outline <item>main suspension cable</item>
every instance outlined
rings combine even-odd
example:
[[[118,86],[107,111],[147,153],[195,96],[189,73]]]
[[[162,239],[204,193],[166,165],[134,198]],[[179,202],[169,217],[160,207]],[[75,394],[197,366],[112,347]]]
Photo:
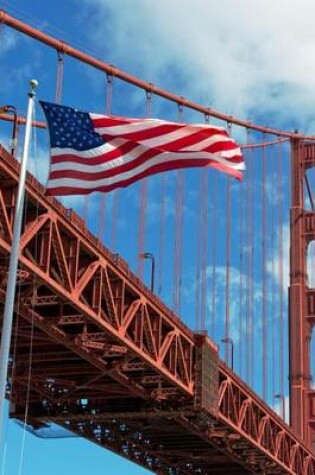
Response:
[[[52,48],[76,59],[106,73],[116,77],[124,81],[151,93],[169,100],[183,107],[194,110],[221,120],[230,123],[249,129],[268,134],[294,139],[315,140],[315,135],[306,135],[293,132],[288,132],[273,128],[261,126],[217,111],[209,107],[203,106],[178,95],[169,92],[149,82],[140,79],[130,74],[123,71],[116,67],[98,59],[73,47],[61,40],[58,40],[51,36],[11,16],[3,10],[0,10],[0,23],[3,23],[43,43]]]

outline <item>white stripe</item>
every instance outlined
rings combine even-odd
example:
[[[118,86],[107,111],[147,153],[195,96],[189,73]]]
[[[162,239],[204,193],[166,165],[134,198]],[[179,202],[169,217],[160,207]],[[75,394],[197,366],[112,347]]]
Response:
[[[138,138],[137,142],[150,147],[155,147],[164,146],[178,140],[189,136],[198,132],[204,132],[205,136],[209,132],[204,125],[191,125],[183,126],[182,125],[164,121],[152,120],[149,119],[146,121],[124,125],[120,125],[108,127],[96,127],[95,131],[101,135],[106,135],[119,136],[125,134],[139,132],[152,129],[158,126],[167,124],[172,125],[179,125],[178,129],[168,133],[162,132],[156,137],[140,140]],[[225,140],[233,140],[222,133],[224,129],[219,127],[209,126],[207,127],[213,131],[217,130],[219,134],[215,134],[216,140],[224,141]],[[199,150],[203,148],[198,142],[197,144],[190,146],[198,149]],[[206,137],[205,140],[212,140],[212,137]]]
[[[103,134],[117,136],[129,133],[139,132],[151,129],[161,125],[165,125],[165,122],[156,120],[152,120],[148,119],[149,120],[145,121],[121,125],[98,127],[94,126],[95,131],[101,135]]]
[[[151,138],[139,141],[141,143],[150,148],[164,146],[173,142],[179,139],[185,138],[185,137],[189,136],[198,131],[194,126],[186,126],[175,131],[168,133],[164,133],[156,137]]]
[[[114,139],[98,147],[97,147],[83,151],[78,151],[72,148],[63,148],[55,147],[51,148],[51,157],[67,155],[75,155],[82,158],[93,158],[112,151],[125,144],[127,141],[126,139],[114,138]]]
[[[116,158],[112,160],[105,161],[104,163],[98,165],[92,164],[83,164],[77,163],[73,161],[67,161],[65,160],[58,163],[51,163],[51,171],[64,170],[74,169],[79,170],[91,172],[91,173],[97,169],[100,171],[108,170],[118,166],[124,164],[128,163],[136,159],[149,149],[141,145],[137,145],[128,153]],[[77,151],[72,149],[67,149],[71,155],[78,155]],[[52,155],[56,156],[57,155],[56,148],[52,148]],[[93,152],[93,158],[97,157],[97,154],[95,152],[96,148],[90,151]],[[92,158],[85,152],[84,158]],[[117,147],[112,147],[115,149]]]
[[[113,121],[117,120],[117,121],[123,121],[126,123],[119,126],[126,126],[134,124],[139,124],[151,123],[157,125],[168,125],[183,126],[184,124],[179,122],[169,121],[160,119],[156,119],[144,118],[146,119],[130,118],[126,119],[126,117],[115,116],[115,117],[102,114],[90,113],[88,114],[92,120],[97,119],[107,119]],[[199,129],[209,129],[220,132],[226,132],[226,129],[223,127],[205,123],[195,123],[193,124],[187,124],[185,125],[190,125]],[[110,126],[113,127],[119,127],[118,126]]]
[[[80,179],[70,178],[61,178],[49,180],[47,188],[64,187],[72,187],[88,189],[96,188],[102,186],[107,186],[121,182],[136,176],[156,165],[179,159],[178,154],[174,153],[164,152],[133,169],[116,175],[112,177],[89,181]],[[185,154],[185,157],[180,159],[183,161],[194,158],[204,159],[206,162],[210,158],[226,166],[232,170],[244,170],[244,164],[242,163],[237,164],[229,162],[218,156],[204,152],[202,153],[190,152],[192,153]],[[73,163],[70,163],[67,169],[73,169]]]
[[[61,171],[74,169],[83,173],[92,173],[104,172],[132,162],[141,156],[147,149],[140,145],[130,152],[118,158],[96,165],[83,164],[65,161],[53,164],[51,164],[51,171]],[[206,152],[185,152],[185,154],[178,152],[161,152],[151,159],[146,161],[147,162],[161,156],[162,161],[171,160],[199,159],[213,159],[229,167],[233,168],[236,164],[227,160],[232,156],[240,154],[240,149],[235,149],[233,150],[225,151],[224,154],[221,152],[212,153]],[[120,173],[118,169],[116,173]]]
[[[210,146],[218,142],[230,142],[233,140],[229,137],[224,135],[220,135],[216,134],[211,137],[207,137],[207,138],[195,144],[193,144],[189,146],[181,148],[181,151],[192,151],[197,149],[198,150],[203,150],[209,146]]]
[[[91,159],[113,151],[127,143],[129,139],[113,138],[112,140],[98,147],[84,151],[78,151],[71,148],[63,148],[55,147],[51,149],[51,157],[67,155],[74,155],[82,158]],[[127,157],[130,157],[127,161],[122,162],[127,164],[132,158],[132,160],[136,158],[144,152],[150,147],[146,147],[142,144],[137,145],[128,153]],[[216,152],[215,155],[220,155],[227,158],[237,155],[241,155],[241,151],[239,147],[231,150]],[[216,135],[211,138],[209,138],[199,144],[204,148],[216,142],[215,137],[221,137],[219,141],[230,141],[230,138]],[[191,146],[182,148],[178,153],[182,151],[186,152],[190,152],[198,151],[199,154],[202,150],[196,150],[196,147],[199,143]],[[117,166],[118,160],[122,164],[120,156],[119,158],[106,162],[108,164],[108,168],[112,168],[113,166]],[[59,164],[61,167],[62,163],[62,162],[51,165],[56,170],[64,168],[58,168]],[[72,166],[77,165],[72,162]],[[91,167],[96,165],[87,165]]]

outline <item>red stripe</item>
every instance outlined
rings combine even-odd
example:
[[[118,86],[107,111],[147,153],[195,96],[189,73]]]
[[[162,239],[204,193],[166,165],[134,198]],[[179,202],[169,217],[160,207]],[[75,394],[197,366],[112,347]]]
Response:
[[[160,153],[160,151],[152,148],[148,149],[138,157],[130,162],[121,164],[107,170],[101,172],[97,172],[93,173],[93,166],[91,166],[91,170],[87,172],[78,171],[74,169],[70,170],[53,170],[50,174],[49,179],[55,179],[65,177],[67,172],[67,177],[77,177],[82,176],[82,179],[86,179],[90,180],[97,179],[97,177],[111,177],[119,174],[125,172],[130,171],[143,164],[149,160],[153,158]],[[184,158],[185,152],[178,152],[178,154],[181,154],[183,158],[171,159],[170,158],[169,162],[175,162],[182,163],[181,167],[185,166],[184,164],[190,163],[192,161],[196,161],[200,162],[201,166],[205,166],[207,162],[207,159],[192,158],[188,160]],[[212,160],[210,156],[208,160]],[[84,178],[88,176],[90,178]]]
[[[187,127],[195,128],[197,130],[204,130],[206,134],[212,135],[213,134],[221,134],[225,136],[229,136],[227,131],[223,128],[218,127],[200,124],[195,125],[195,124],[182,123],[151,119],[125,119],[127,118],[108,116],[105,115],[97,118],[92,118],[93,123],[95,128],[100,128],[113,127],[121,125],[127,125],[137,123],[138,125],[142,123],[145,125],[149,122],[152,123],[156,122],[156,128],[164,126],[169,127],[176,130]]]
[[[181,168],[185,168],[188,166],[183,164],[183,162],[173,162],[171,163],[167,163],[165,167],[161,168],[161,165],[157,165],[133,177],[119,182],[111,185],[105,186],[96,187],[92,189],[86,189],[74,187],[60,187],[50,188],[46,190],[46,194],[53,196],[56,195],[83,195],[88,194],[95,191],[108,192],[120,187],[121,188],[126,187],[135,182],[143,178],[163,172]],[[208,166],[215,168],[228,174],[240,180],[242,179],[242,172],[237,170],[233,170],[223,165],[213,161],[209,160]],[[203,166],[195,161],[194,161],[191,167]]]
[[[99,165],[118,158],[131,152],[138,144],[130,141],[113,150],[94,157],[78,157],[75,153],[69,154],[56,155],[51,157],[51,163],[55,164],[67,162],[71,162],[75,164],[79,164],[91,166]],[[200,152],[215,153],[223,152],[226,150],[232,150],[235,148],[236,144],[232,142],[221,142],[200,150]],[[242,155],[235,155],[226,159],[234,163],[240,163],[244,161]],[[154,148],[148,150],[154,150],[158,153],[164,151],[177,152],[170,147],[166,147],[166,151],[161,147],[153,149]],[[178,151],[178,153],[191,153],[188,151]]]
[[[157,173],[164,171],[173,170],[180,168],[189,168],[211,166],[213,167],[217,162],[210,158],[208,159],[191,159],[183,161],[179,159],[175,160],[171,160],[167,162],[161,164],[157,164],[150,167],[144,172],[145,176],[149,176],[152,170],[158,169]],[[120,169],[119,173],[114,173],[112,170],[108,171],[93,173],[84,172],[73,170],[64,170],[62,171],[56,171],[51,173],[49,177],[49,181],[62,178],[77,179],[89,182],[98,180],[111,178],[115,176],[119,175],[123,173]],[[220,170],[231,170],[230,167],[220,164]],[[234,174],[234,170],[232,170],[232,174]]]
[[[52,156],[51,161],[52,164],[67,162],[72,162],[75,164],[79,164],[90,165],[90,166],[102,164],[114,159],[118,158],[132,151],[137,144],[132,143],[134,142],[126,142],[126,143],[115,149],[109,152],[102,153],[101,155],[89,158],[79,157],[75,155],[76,151],[72,154],[65,154]]]
[[[102,138],[105,140],[109,140],[113,137],[119,136],[119,137],[138,142],[142,142],[142,141],[156,138],[174,132],[179,132],[183,129],[187,127],[187,124],[162,124],[146,130],[133,131],[122,133],[118,131],[115,134],[115,130],[107,133],[105,132],[101,134]],[[211,137],[215,135],[220,135],[223,137],[228,137],[228,134],[223,130],[207,129],[196,126],[195,127],[191,126],[191,133],[188,135],[172,141],[166,142],[168,144],[176,144],[178,141],[178,148],[181,146],[186,146],[186,142],[183,142],[183,145],[179,145],[181,140],[188,141],[188,145],[190,144],[189,139],[196,136],[196,139],[191,139],[197,142],[204,140]],[[197,139],[198,135],[200,137],[198,141]]]
[[[110,140],[114,137],[124,138],[130,140],[137,142],[141,142],[141,141],[154,138],[165,135],[178,130],[178,126],[170,124],[163,124],[161,125],[157,125],[154,127],[146,130],[146,129],[138,131],[133,131],[122,133],[117,130],[117,135],[114,130],[109,133],[101,133],[102,138],[106,140]]]
[[[103,127],[110,127],[118,125],[129,125],[127,124],[131,122],[130,121],[122,118],[116,118],[109,116],[104,116],[96,118],[94,118],[90,116],[94,126],[94,128]]]
[[[129,162],[118,165],[108,170],[104,170],[104,172],[93,173],[93,166],[90,167],[92,171],[86,172],[82,172],[73,170],[69,170],[69,172],[75,172],[91,176],[95,176],[100,173],[105,174],[109,177],[117,175],[121,173],[129,171],[141,165],[152,158],[156,156],[159,152],[152,148],[148,149],[136,159]],[[62,178],[66,171],[64,170],[56,170],[51,172],[49,178]]]

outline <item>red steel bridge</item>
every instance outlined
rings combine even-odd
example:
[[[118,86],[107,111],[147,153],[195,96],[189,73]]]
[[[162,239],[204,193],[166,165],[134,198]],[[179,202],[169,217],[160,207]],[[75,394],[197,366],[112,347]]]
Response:
[[[83,219],[74,211],[66,208],[55,198],[46,197],[44,187],[29,173],[26,188],[26,203],[20,245],[18,288],[12,346],[12,361],[8,376],[8,394],[11,418],[24,421],[27,401],[27,424],[36,429],[55,423],[158,474],[176,475],[201,474],[315,474],[315,455],[313,449],[315,438],[315,393],[310,386],[310,334],[315,321],[315,291],[307,286],[306,254],[309,243],[315,239],[315,210],[304,211],[304,174],[315,162],[315,137],[305,137],[257,127],[258,131],[277,134],[291,140],[292,183],[291,204],[291,263],[289,319],[290,333],[290,427],[270,407],[219,358],[217,345],[203,332],[194,332],[132,273],[125,261],[102,244],[87,228]],[[12,229],[19,172],[19,164],[7,150],[0,146],[0,303],[2,310],[6,295],[8,260],[11,251]],[[0,21],[53,47],[60,53],[67,54],[151,92],[206,114],[247,127],[246,123],[197,105],[134,78],[30,27],[0,11]],[[32,334],[32,374],[29,378],[29,338]]]

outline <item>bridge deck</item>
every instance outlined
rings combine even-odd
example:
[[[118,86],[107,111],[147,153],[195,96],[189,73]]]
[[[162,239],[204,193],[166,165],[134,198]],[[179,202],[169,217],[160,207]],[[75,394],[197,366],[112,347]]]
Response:
[[[108,250],[87,231],[82,220],[70,210],[66,210],[56,199],[44,197],[44,188],[29,174],[27,186],[27,200],[21,240],[19,278],[12,346],[14,365],[10,372],[8,397],[12,400],[12,417],[23,420],[29,382],[30,346],[32,350],[28,423],[36,428],[54,422],[159,474],[232,474],[261,473],[274,475],[283,473],[315,475],[315,460],[313,455],[275,413],[217,358],[215,345],[207,338],[193,333],[132,274],[125,262]],[[11,242],[15,195],[20,167],[2,147],[0,153],[0,302],[5,300],[6,275]]]

